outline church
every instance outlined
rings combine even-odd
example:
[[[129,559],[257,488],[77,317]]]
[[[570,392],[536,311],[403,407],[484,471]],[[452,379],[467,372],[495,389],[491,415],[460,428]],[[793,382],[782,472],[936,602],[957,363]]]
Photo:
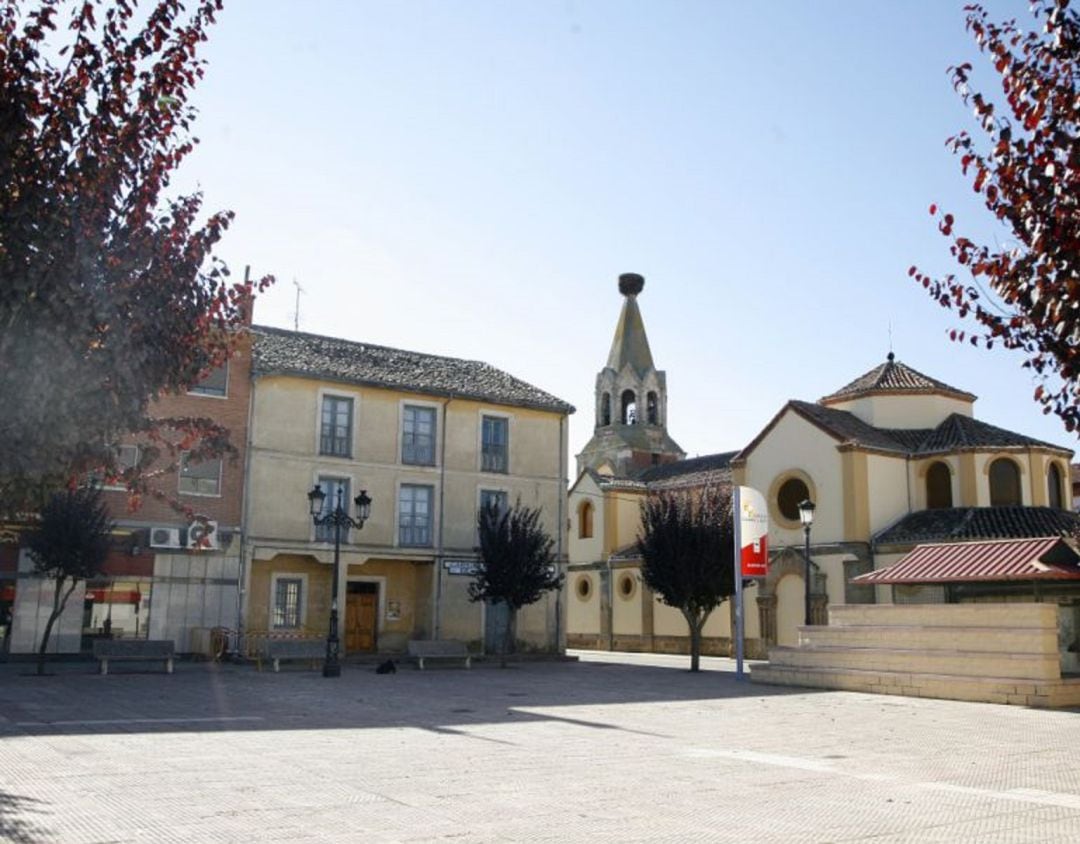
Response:
[[[830,604],[948,602],[959,598],[945,586],[895,585],[866,576],[896,562],[918,545],[1059,536],[1077,531],[1080,521],[1073,511],[1069,469],[1073,451],[975,419],[973,395],[916,370],[888,354],[887,359],[818,401],[789,400],[745,447],[689,459],[668,432],[667,374],[655,367],[638,301],[645,285],[641,275],[625,274],[618,280],[623,302],[607,362],[596,378],[595,433],[577,458],[577,476],[569,491],[570,536],[566,619],[568,647],[682,653],[688,650],[687,628],[679,612],[661,603],[642,583],[637,548],[641,502],[652,492],[717,484],[751,486],[765,495],[769,510],[769,573],[744,591],[746,655],[763,659],[770,646],[795,644],[805,611],[804,531],[797,504],[808,499],[816,504],[810,532],[811,554],[810,613],[813,624],[826,624]],[[733,611],[730,600],[713,612],[703,632],[702,653],[728,656],[732,651]]]

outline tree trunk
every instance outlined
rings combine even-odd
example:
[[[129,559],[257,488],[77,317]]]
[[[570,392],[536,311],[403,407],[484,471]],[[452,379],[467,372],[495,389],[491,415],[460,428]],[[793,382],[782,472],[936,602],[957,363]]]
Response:
[[[514,620],[516,611],[507,603],[506,624],[500,658],[500,668],[507,668],[507,656],[510,652],[513,646],[514,626]]]
[[[689,627],[690,645],[690,655],[691,659],[690,672],[696,672],[700,671],[701,632],[707,615],[697,614],[687,611],[683,612]]]
[[[66,578],[61,577],[56,579],[52,611],[47,621],[38,654],[37,667],[37,675],[42,676],[45,672],[46,653],[53,626],[64,610],[67,602],[78,582],[74,579],[67,591],[61,599],[61,592],[63,583]]]

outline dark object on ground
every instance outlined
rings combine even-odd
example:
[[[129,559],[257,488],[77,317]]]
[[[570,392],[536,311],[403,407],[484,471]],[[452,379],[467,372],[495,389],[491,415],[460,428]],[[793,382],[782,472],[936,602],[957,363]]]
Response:
[[[396,673],[396,665],[392,659],[387,659],[387,660],[379,664],[375,670],[376,674],[392,674]]]

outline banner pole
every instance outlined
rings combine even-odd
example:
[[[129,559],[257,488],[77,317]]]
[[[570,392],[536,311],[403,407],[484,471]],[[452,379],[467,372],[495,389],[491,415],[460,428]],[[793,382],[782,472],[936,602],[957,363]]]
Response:
[[[744,680],[743,657],[744,633],[741,549],[742,549],[741,530],[741,487],[736,484],[733,488],[733,513],[734,559],[733,569],[735,581],[735,629],[734,633],[736,664],[736,680]]]

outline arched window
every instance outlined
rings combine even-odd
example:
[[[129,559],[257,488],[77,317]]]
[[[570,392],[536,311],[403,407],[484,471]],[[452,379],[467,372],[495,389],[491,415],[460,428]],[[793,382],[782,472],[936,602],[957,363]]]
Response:
[[[1050,507],[1062,509],[1064,500],[1062,480],[1062,474],[1056,463],[1050,463],[1047,474],[1048,494],[1048,503]]]
[[[579,538],[591,538],[593,535],[593,521],[594,505],[589,501],[585,501],[580,505],[578,513]]]
[[[990,499],[991,506],[1001,506],[1018,505],[1022,503],[1019,468],[1015,462],[1007,458],[998,458],[992,462],[989,469]]]
[[[600,425],[605,427],[611,425],[611,398],[610,393],[606,392],[602,394],[601,403],[601,416]]]
[[[926,475],[926,505],[927,509],[949,508],[953,506],[952,495],[951,473],[947,463],[939,461],[932,464],[929,468]]]
[[[656,392],[650,391],[647,395],[647,420],[648,424],[653,425],[659,424],[658,405],[658,398]]]
[[[632,425],[636,423],[636,397],[634,392],[628,389],[623,392],[621,398],[622,409],[621,416],[621,420],[623,424]]]

